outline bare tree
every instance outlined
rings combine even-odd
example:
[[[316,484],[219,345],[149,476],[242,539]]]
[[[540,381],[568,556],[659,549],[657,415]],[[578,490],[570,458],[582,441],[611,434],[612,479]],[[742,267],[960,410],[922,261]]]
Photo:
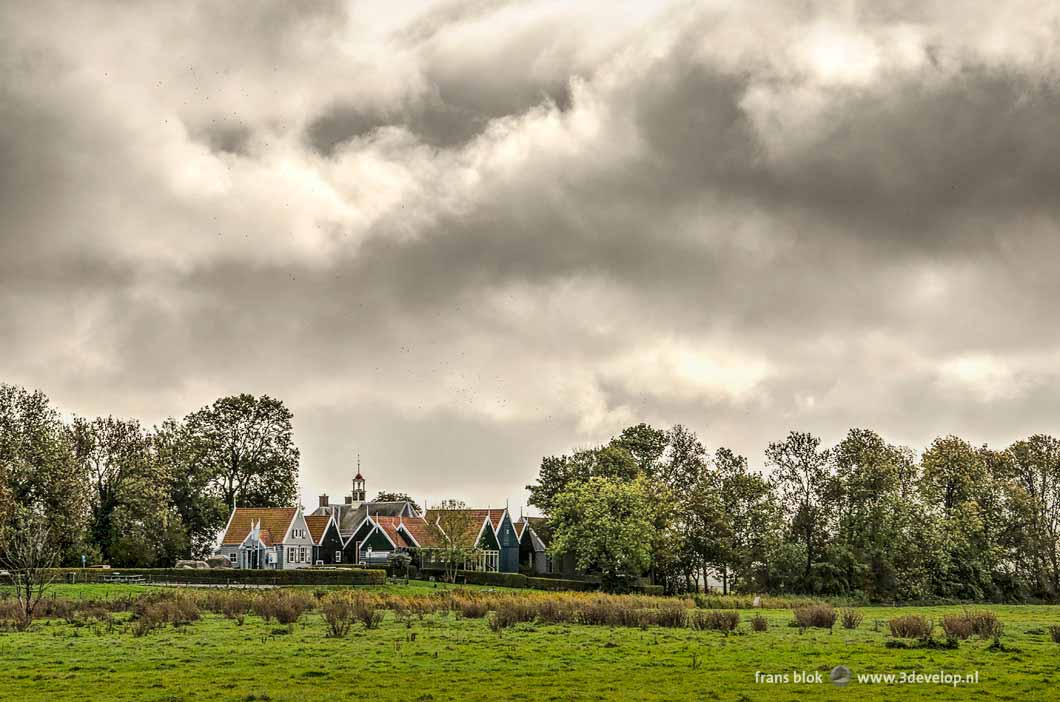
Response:
[[[15,622],[18,629],[25,630],[32,624],[36,608],[57,576],[55,569],[59,557],[52,540],[49,527],[43,518],[37,515],[26,515],[15,520],[14,524],[0,531],[0,569],[6,570],[12,582],[19,609],[19,619]]]
[[[429,511],[428,520],[440,533],[442,545],[440,552],[447,582],[455,582],[457,573],[466,563],[467,559],[473,555],[476,546],[474,542],[479,524],[475,524],[474,516],[464,503],[456,500],[444,500],[439,507]]]

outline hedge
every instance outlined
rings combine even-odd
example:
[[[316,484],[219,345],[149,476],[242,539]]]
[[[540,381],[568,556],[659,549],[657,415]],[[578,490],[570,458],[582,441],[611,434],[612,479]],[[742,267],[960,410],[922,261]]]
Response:
[[[172,582],[194,584],[230,584],[234,585],[253,584],[296,585],[371,585],[386,584],[386,570],[358,568],[330,569],[251,570],[224,568],[211,569],[167,568],[138,569],[134,568],[90,569],[68,568],[55,570],[59,581],[70,580],[72,575],[79,582],[100,582],[103,578],[116,575],[129,576],[143,576],[146,580],[156,582]]]
[[[557,591],[562,590],[585,591],[595,590],[599,588],[598,583],[554,578],[546,578],[530,577],[517,573],[509,573],[478,571],[458,571],[458,580],[468,584],[484,585],[502,587],[547,590]],[[414,575],[410,569],[410,577],[417,577],[421,579],[428,579],[432,576],[442,580],[445,576],[445,570],[425,568],[418,570]]]

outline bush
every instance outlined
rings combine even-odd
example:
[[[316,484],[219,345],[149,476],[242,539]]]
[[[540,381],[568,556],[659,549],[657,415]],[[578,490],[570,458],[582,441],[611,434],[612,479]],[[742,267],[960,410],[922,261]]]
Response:
[[[863,614],[858,610],[851,608],[845,608],[840,611],[840,616],[843,627],[848,630],[857,629],[863,621]]]
[[[354,603],[347,592],[336,592],[326,595],[321,600],[320,607],[321,615],[325,620],[328,630],[327,637],[332,638],[342,638],[347,635],[355,619]]]
[[[891,636],[898,638],[921,639],[926,639],[930,638],[933,627],[933,623],[925,617],[920,615],[908,615],[890,619],[888,623]]]
[[[141,597],[133,607],[133,636],[141,637],[169,623],[175,626],[184,626],[200,619],[199,607],[195,599],[185,594],[158,593]]]
[[[793,611],[795,624],[800,628],[825,628],[831,630],[834,626],[838,615],[835,609],[829,604],[814,604],[801,606],[797,608]]]
[[[365,629],[377,629],[383,621],[385,613],[375,607],[375,603],[365,596],[358,596],[353,599],[353,616],[364,625]]]
[[[941,624],[947,639],[957,639],[962,640],[970,638],[974,633],[974,627],[972,621],[964,614],[946,615],[942,617]]]
[[[761,614],[756,614],[751,621],[752,630],[756,632],[764,632],[768,631],[768,620]]]
[[[456,606],[456,610],[461,617],[472,619],[479,619],[485,617],[488,611],[488,607],[485,602],[478,600],[469,600],[460,598],[453,601]]]
[[[962,616],[966,617],[971,624],[972,629],[976,635],[984,639],[991,638],[998,639],[1003,631],[1003,626],[994,612],[989,610],[966,610]]]
[[[513,626],[518,623],[534,621],[537,616],[537,604],[526,598],[509,597],[497,602],[495,609],[491,614],[488,621],[491,630],[498,632],[506,628]]]
[[[118,574],[142,576],[149,581],[200,584],[261,584],[286,585],[380,585],[386,583],[386,570],[368,569],[361,567],[346,567],[325,570],[309,568],[282,570],[260,570],[224,568],[204,569],[150,568],[126,568],[108,570],[98,569],[54,569],[48,572],[56,575],[58,580],[66,581],[70,579],[77,582],[95,582],[106,576]]]
[[[673,628],[682,628],[686,626],[688,621],[687,608],[679,603],[667,602],[654,609],[650,609],[646,610],[646,618],[648,624],[664,627]]]
[[[740,620],[739,612],[732,610],[709,610],[696,612],[688,618],[693,628],[699,630],[711,630],[722,631],[726,633],[733,631],[738,627]]]
[[[553,591],[594,591],[599,589],[599,584],[591,581],[578,580],[544,577],[525,577],[526,587],[540,590]]]
[[[312,608],[313,604],[312,598],[308,594],[297,591],[279,589],[268,591],[257,598],[253,604],[253,611],[269,623],[274,617],[279,623],[290,625],[296,623],[304,613]]]

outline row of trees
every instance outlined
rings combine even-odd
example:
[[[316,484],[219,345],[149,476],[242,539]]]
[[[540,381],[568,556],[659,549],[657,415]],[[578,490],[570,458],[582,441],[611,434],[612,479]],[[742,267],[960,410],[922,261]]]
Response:
[[[235,502],[257,506],[286,506],[296,502],[299,452],[292,440],[292,413],[277,399],[244,395],[225,397],[179,420],[169,419],[149,430],[136,421],[111,417],[65,421],[44,394],[0,383],[0,532],[7,533],[6,544],[23,541],[31,523],[35,534],[45,532],[60,564],[79,565],[83,555],[89,563],[107,563],[117,566],[170,566],[178,559],[205,557]]]
[[[693,432],[680,425],[666,431],[642,424],[628,428],[605,446],[543,459],[537,483],[528,486],[532,503],[550,516],[554,532],[553,551],[575,555],[579,567],[614,579],[649,572],[671,592],[693,590],[714,575],[726,590],[853,595],[877,600],[947,598],[983,600],[1057,599],[1060,585],[1060,440],[1038,434],[1002,450],[974,446],[955,435],[937,439],[918,457],[912,450],[891,444],[869,429],[852,429],[838,445],[826,448],[817,436],[795,432],[766,448],[764,470],[752,470],[745,458],[723,447],[710,455]]]

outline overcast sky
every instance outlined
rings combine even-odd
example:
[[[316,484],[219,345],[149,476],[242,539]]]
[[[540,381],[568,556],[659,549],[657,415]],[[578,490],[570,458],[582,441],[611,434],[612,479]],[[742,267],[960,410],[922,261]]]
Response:
[[[1056,2],[628,2],[281,2],[137,3],[32,1],[0,5],[0,380],[41,389],[68,414],[133,416],[150,425],[237,392],[275,395],[293,409],[307,506],[319,492],[346,493],[358,451],[371,494],[386,487],[431,500],[454,496],[479,505],[521,505],[542,456],[601,443],[630,423],[687,424],[713,449],[729,445],[760,465],[766,444],[797,428],[836,442],[850,426],[866,426],[917,449],[946,432],[993,445],[1060,428],[1060,9]]]

